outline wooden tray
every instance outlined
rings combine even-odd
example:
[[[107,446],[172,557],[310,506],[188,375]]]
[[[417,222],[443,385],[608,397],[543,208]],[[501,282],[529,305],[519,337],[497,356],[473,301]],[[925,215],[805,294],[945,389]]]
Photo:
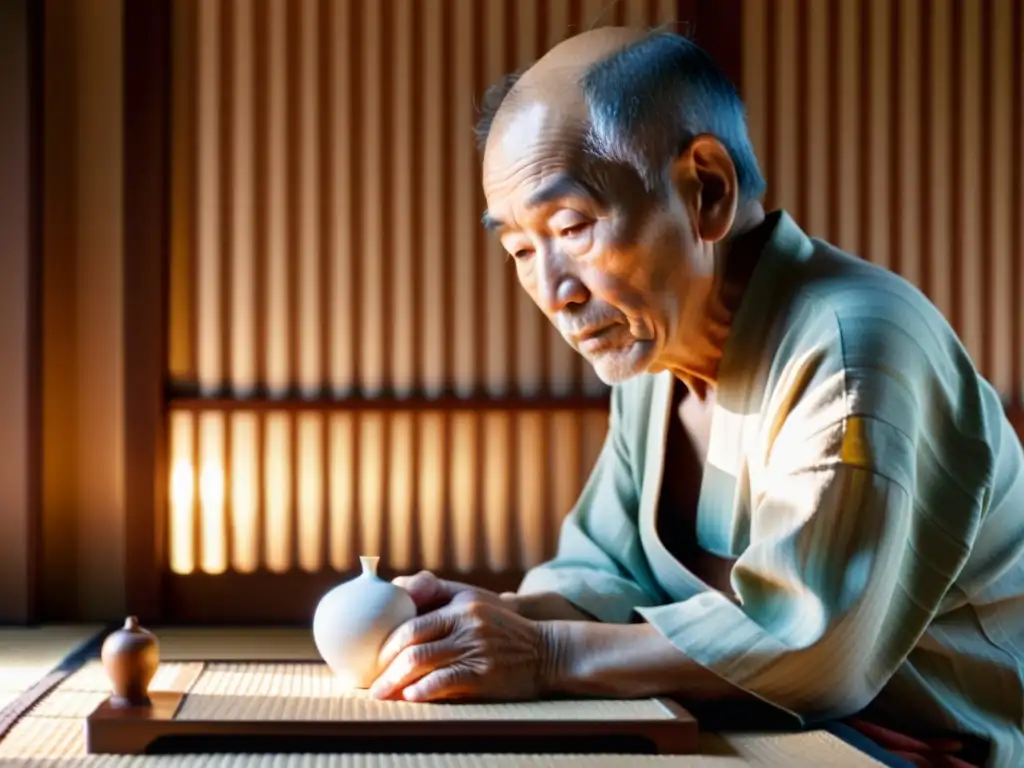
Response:
[[[613,700],[557,700],[515,703],[422,704],[374,701],[365,691],[345,692],[332,691],[333,680],[323,664],[206,663],[186,692],[152,691],[150,708],[114,709],[107,699],[85,719],[86,750],[91,754],[147,754],[173,752],[547,753],[552,752],[595,753],[687,754],[697,750],[698,722],[684,709],[669,699]]]

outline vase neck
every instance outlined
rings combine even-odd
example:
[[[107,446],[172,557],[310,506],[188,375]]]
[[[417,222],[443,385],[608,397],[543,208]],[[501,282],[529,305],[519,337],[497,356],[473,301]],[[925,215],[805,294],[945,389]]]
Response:
[[[359,559],[363,575],[368,575],[374,577],[378,576],[377,572],[379,561],[379,557],[375,556],[360,556]]]

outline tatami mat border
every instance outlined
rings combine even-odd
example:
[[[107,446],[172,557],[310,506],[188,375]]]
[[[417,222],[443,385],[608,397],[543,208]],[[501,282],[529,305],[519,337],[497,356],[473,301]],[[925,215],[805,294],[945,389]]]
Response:
[[[0,711],[0,739],[2,739],[21,718],[72,674],[82,667],[90,659],[98,656],[103,641],[112,628],[104,628],[69,653],[57,666],[29,688],[18,696]]]

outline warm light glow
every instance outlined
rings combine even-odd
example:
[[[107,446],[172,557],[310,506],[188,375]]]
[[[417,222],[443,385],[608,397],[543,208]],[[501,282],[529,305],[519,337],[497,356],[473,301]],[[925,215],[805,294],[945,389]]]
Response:
[[[383,519],[383,492],[384,488],[383,455],[383,415],[379,413],[367,413],[362,416],[360,426],[359,484],[360,492],[358,506],[360,517],[360,551],[368,553],[376,553],[381,551],[381,526]]]
[[[172,572],[183,574],[191,573],[195,567],[195,555],[193,549],[194,521],[194,490],[195,482],[192,463],[193,435],[193,419],[190,413],[172,413],[170,417],[170,452],[171,470],[170,474],[169,563]]]
[[[221,467],[211,462],[204,465],[200,475],[200,498],[204,513],[221,507],[224,502],[224,479]]]
[[[266,505],[265,562],[268,569],[274,572],[285,572],[292,566],[291,489],[291,470],[289,458],[290,420],[287,414],[275,413],[267,416],[265,426],[265,459],[264,496]]]
[[[549,556],[546,545],[556,540],[562,517],[568,512],[603,443],[608,417],[601,415],[554,414],[458,413],[333,414],[276,412],[261,416],[247,411],[227,415],[213,410],[195,417],[189,412],[171,413],[169,557],[172,572],[251,573],[261,567],[279,574],[295,569],[314,574],[328,567],[345,572],[353,567],[353,552],[386,552],[388,567],[402,572],[417,567],[458,570],[528,568]],[[263,476],[259,477],[258,432],[263,431]],[[512,431],[516,433],[516,452],[510,452]],[[518,537],[516,547],[510,547],[509,533]],[[230,456],[224,456],[230,429]],[[513,549],[519,553],[518,563],[510,560]],[[260,516],[261,485],[265,517]],[[518,492],[510,492],[514,477]]]
[[[191,465],[187,461],[179,460],[175,463],[172,472],[172,489],[171,494],[172,506],[184,508],[190,508],[193,503],[193,497],[194,479]],[[180,522],[185,523],[184,518]],[[188,520],[192,519],[190,514]]]
[[[226,532],[225,484],[223,457],[224,453],[224,413],[203,413],[200,418],[200,458],[199,487],[201,520],[201,569],[207,573],[222,573],[227,569]]]
[[[257,549],[257,473],[256,430],[257,422],[255,414],[239,412],[234,415],[231,423],[232,435],[232,447],[230,488],[231,498],[231,517],[230,521],[233,543],[230,555],[232,568],[241,573],[250,573],[257,568],[259,561]]]
[[[441,415],[437,413],[427,413],[422,416],[420,421],[419,506],[420,519],[419,534],[419,547],[424,568],[433,570],[443,567],[444,561],[443,520],[444,460],[445,449]]]
[[[298,418],[298,508],[299,568],[313,574],[322,568],[321,555],[322,536],[326,534],[322,524],[323,488],[324,480],[322,459],[322,417],[315,413],[304,413]]]
[[[202,570],[207,573],[220,573],[226,570],[226,543],[224,519],[225,512],[224,507],[225,495],[223,470],[221,466],[212,462],[207,462],[201,469],[199,479],[200,501],[202,532],[202,555],[201,562]]]
[[[549,449],[551,470],[549,476],[552,489],[553,506],[549,521],[551,542],[557,542],[564,517],[576,502],[576,498],[581,486],[580,467],[580,430],[577,416],[571,413],[554,413],[552,418]]]
[[[509,468],[512,458],[509,454],[509,418],[507,413],[493,413],[486,416],[486,433],[483,480],[484,484],[484,518],[486,550],[483,554],[487,568],[499,571],[505,571],[510,565],[506,546],[508,526],[510,487]]]
[[[471,413],[459,413],[453,417],[451,455],[452,464],[450,501],[452,516],[452,533],[454,541],[455,566],[457,570],[468,571],[474,567],[476,560],[477,538],[477,475],[476,416]]]
[[[332,415],[330,423],[329,465],[331,478],[330,489],[329,531],[330,541],[330,561],[332,568],[341,571],[352,567],[352,524],[354,513],[352,502],[353,486],[353,420],[351,415],[342,413]]]
[[[412,471],[413,451],[413,415],[408,413],[397,413],[392,417],[390,441],[391,455],[387,465],[388,487],[388,521],[389,545],[388,558],[390,567],[399,571],[407,571],[412,565],[412,549],[413,475]]]
[[[519,474],[518,480],[519,502],[516,517],[518,524],[520,568],[527,569],[544,561],[545,502],[547,461],[545,456],[544,415],[537,412],[528,412],[517,415],[515,427],[517,431],[519,452],[518,460]]]
[[[342,694],[355,692],[358,689],[356,677],[350,672],[336,672],[334,675],[334,690]]]
[[[332,698],[345,695],[369,699],[368,691],[356,688],[351,678],[335,674],[325,665],[273,663],[264,666],[258,671],[239,668],[250,665],[222,664],[210,665],[189,692],[198,697],[225,695],[237,696],[240,690],[244,690],[246,695],[256,697],[317,699]]]

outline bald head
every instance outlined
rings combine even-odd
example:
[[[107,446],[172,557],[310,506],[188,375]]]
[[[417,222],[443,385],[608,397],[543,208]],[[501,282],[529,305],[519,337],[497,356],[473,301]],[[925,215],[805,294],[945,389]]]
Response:
[[[633,166],[652,190],[664,182],[664,173],[681,149],[700,134],[710,134],[722,142],[736,165],[741,196],[755,198],[763,192],[764,184],[747,133],[744,108],[734,88],[715,63],[699,46],[679,35],[630,27],[602,27],[565,39],[524,71],[512,74],[486,93],[476,133],[486,166],[492,150],[500,146],[510,131],[521,130],[525,114],[546,115],[545,130],[563,132],[566,149],[575,141],[580,145],[577,149],[615,163]]]
[[[506,85],[507,89],[494,112],[483,145],[486,156],[488,139],[494,136],[500,137],[515,125],[522,112],[542,106],[550,109],[552,114],[561,116],[569,130],[580,128],[587,123],[587,102],[581,86],[585,74],[597,63],[641,40],[648,34],[645,30],[626,27],[602,27],[568,38],[555,46],[523,73],[513,76]]]
[[[517,85],[517,89],[535,87],[543,89],[550,84],[574,84],[578,90],[583,74],[595,64],[647,37],[651,33],[643,29],[627,27],[602,27],[573,36],[557,44],[525,72]]]

